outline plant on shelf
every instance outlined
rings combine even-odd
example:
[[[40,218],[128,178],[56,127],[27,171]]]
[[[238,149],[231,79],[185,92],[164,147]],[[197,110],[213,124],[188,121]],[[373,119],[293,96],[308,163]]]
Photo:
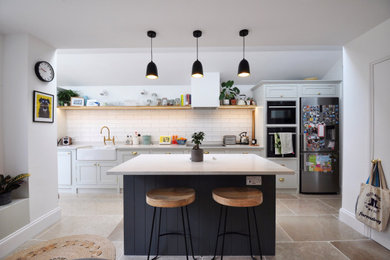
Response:
[[[19,188],[24,181],[24,179],[30,176],[30,174],[20,174],[14,177],[9,176],[11,175],[3,176],[5,175],[0,174],[0,205],[5,205],[10,203],[11,201],[11,191],[16,189]]]
[[[71,100],[71,97],[78,97],[79,95],[77,92],[69,89],[59,89],[57,93],[58,105],[60,106],[69,105]]]
[[[204,139],[205,135],[205,133],[200,131],[201,132],[195,132],[192,136],[192,142],[194,145],[193,149],[191,151],[191,160],[194,162],[199,162],[203,161],[203,149],[200,149],[200,145]]]
[[[222,82],[221,85],[221,92],[219,98],[222,102],[223,105],[228,105],[231,103],[232,105],[236,105],[236,96],[240,94],[240,90],[236,87],[234,85],[234,81],[232,80],[228,80],[230,81]]]

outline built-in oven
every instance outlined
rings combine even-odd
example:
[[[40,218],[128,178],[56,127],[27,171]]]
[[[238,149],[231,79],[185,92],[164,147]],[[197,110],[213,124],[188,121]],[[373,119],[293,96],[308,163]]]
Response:
[[[267,127],[267,157],[276,158],[292,157],[296,157],[297,151],[297,140],[296,131],[297,131],[296,127]],[[280,154],[275,150],[277,149],[275,143],[275,134],[279,134],[281,133],[290,133],[291,135],[292,151],[294,152],[287,154]]]
[[[267,124],[296,124],[296,101],[267,101]]]

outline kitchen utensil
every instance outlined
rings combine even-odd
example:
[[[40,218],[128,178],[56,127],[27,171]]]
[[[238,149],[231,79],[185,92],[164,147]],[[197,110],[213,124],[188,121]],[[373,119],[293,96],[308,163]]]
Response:
[[[247,132],[243,132],[239,134],[240,138],[240,144],[249,144],[249,137],[247,136]]]
[[[163,106],[167,106],[168,104],[168,100],[165,96],[163,99],[162,97],[161,105]]]
[[[142,138],[142,144],[146,145],[150,145],[151,143],[151,135],[143,135]]]

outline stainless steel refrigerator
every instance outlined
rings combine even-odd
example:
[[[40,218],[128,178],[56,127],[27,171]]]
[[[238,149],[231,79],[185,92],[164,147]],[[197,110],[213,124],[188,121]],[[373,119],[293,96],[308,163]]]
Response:
[[[300,193],[339,193],[339,98],[301,98],[300,101]]]

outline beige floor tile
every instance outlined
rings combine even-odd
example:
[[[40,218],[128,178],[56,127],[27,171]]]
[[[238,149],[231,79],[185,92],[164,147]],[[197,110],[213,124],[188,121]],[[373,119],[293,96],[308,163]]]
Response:
[[[117,260],[121,258],[123,256],[124,250],[124,246],[123,241],[113,241],[113,243],[116,249],[116,258]]]
[[[295,241],[323,241],[342,240],[365,239],[365,237],[351,228],[347,225],[341,222],[333,216],[278,216],[278,222],[285,232]]]
[[[328,206],[323,203],[322,203],[316,199],[302,199],[292,200],[284,199],[280,199],[280,202],[283,204],[294,213],[297,215],[301,215],[306,216],[315,215],[336,214],[338,213],[338,211],[332,207]]]
[[[338,210],[341,208],[341,198],[323,198],[319,199],[319,200],[327,205],[332,207]]]
[[[296,197],[301,198],[318,198],[316,199],[321,198],[341,198],[341,195],[339,194],[302,194],[300,193],[296,195],[298,196]]]
[[[123,241],[124,239],[124,227],[123,218],[115,228],[112,233],[108,236],[108,239],[112,241]]]
[[[276,241],[292,241],[292,240],[288,235],[281,227],[279,224],[276,224]]]
[[[40,239],[47,240],[59,237],[71,235],[82,234],[89,234],[100,235],[106,237],[108,237],[121,220],[123,216],[93,216],[95,217],[87,216],[63,216],[61,221],[50,228],[45,232],[39,235],[36,239]]]
[[[364,260],[368,259],[377,260],[390,260],[390,251],[377,243],[371,240],[362,240],[360,241],[340,241],[332,242],[332,244],[348,257],[353,260]]]
[[[341,253],[328,242],[296,242],[294,243],[276,243],[276,252],[275,256],[267,256],[266,259],[279,260],[330,260],[349,260]]]
[[[123,215],[123,205],[122,200],[118,199],[94,199],[81,198],[77,199],[73,199],[61,200],[60,201],[59,205],[62,210],[62,216],[85,216],[108,215]]]
[[[285,193],[276,193],[276,199],[297,199],[297,196],[295,194]]]
[[[276,215],[279,216],[288,216],[295,215],[294,212],[293,212],[288,208],[278,199],[276,201]]]

